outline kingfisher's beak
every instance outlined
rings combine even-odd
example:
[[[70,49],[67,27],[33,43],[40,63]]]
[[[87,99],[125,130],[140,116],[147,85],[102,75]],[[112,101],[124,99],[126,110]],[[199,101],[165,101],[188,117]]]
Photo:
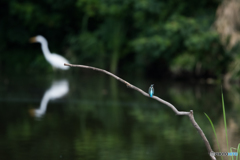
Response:
[[[36,41],[36,37],[33,37],[29,39],[30,44],[31,43],[35,43]]]

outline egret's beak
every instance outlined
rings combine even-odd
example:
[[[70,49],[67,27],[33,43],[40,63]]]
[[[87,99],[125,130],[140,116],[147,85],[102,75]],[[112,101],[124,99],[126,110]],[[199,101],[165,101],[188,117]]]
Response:
[[[30,44],[31,43],[35,43],[36,41],[36,37],[33,37],[29,39]]]
[[[35,109],[29,109],[29,113],[31,117],[32,115],[34,118],[35,114]]]

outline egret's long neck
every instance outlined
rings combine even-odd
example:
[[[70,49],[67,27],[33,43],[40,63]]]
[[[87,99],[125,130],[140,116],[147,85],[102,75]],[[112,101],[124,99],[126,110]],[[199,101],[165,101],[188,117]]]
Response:
[[[47,106],[48,103],[50,99],[49,94],[48,92],[45,92],[44,96],[41,101],[40,108],[36,110],[40,113],[43,114],[46,112]]]
[[[51,54],[48,47],[48,43],[45,39],[40,42],[41,43],[41,47],[45,57],[47,59],[50,54]]]

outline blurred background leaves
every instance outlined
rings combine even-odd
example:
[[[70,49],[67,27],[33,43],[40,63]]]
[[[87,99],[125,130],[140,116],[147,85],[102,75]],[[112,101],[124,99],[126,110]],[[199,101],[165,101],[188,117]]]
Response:
[[[228,3],[216,0],[190,1],[189,0],[183,1],[174,0],[170,1],[146,0],[99,0],[68,0],[64,1],[46,0],[41,1],[23,0],[19,1],[15,0],[1,1],[0,41],[0,65],[1,69],[0,73],[5,74],[17,73],[34,74],[42,71],[51,72],[51,67],[42,57],[41,51],[38,44],[32,45],[28,44],[28,39],[33,36],[40,34],[48,38],[50,50],[63,55],[72,63],[89,65],[109,70],[115,73],[132,73],[156,77],[161,77],[168,76],[187,78],[190,76],[194,78],[211,78],[220,79],[232,70],[231,68],[232,64],[238,62],[238,46],[236,42],[230,50],[227,44],[222,41],[222,32],[217,25],[224,22],[218,23],[219,19],[224,17],[224,13],[215,15],[218,8],[231,7]],[[18,67],[11,68],[12,63]],[[240,5],[234,0],[235,6]],[[23,60],[19,62],[19,57]]]

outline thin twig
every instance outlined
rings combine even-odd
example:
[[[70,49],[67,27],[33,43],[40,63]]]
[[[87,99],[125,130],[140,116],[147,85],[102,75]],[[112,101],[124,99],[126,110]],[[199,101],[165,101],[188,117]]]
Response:
[[[156,96],[153,96],[152,98],[164,104],[169,107],[174,111],[176,115],[184,115],[189,116],[189,118],[193,125],[200,135],[203,140],[208,151],[209,155],[210,156],[212,160],[216,160],[216,158],[215,157],[210,155],[210,152],[212,152],[212,148],[211,148],[210,144],[207,139],[201,128],[199,126],[195,120],[193,115],[193,111],[191,109],[190,112],[179,111],[170,103]],[[125,83],[128,88],[131,88],[143,94],[144,96],[149,97],[150,97],[148,93],[145,92],[139,88],[133,85],[117,76],[105,70],[94,67],[84,65],[80,65],[68,64],[64,63],[65,66],[75,67],[86,68],[86,69],[90,69],[102,72],[109,75],[122,82]]]

